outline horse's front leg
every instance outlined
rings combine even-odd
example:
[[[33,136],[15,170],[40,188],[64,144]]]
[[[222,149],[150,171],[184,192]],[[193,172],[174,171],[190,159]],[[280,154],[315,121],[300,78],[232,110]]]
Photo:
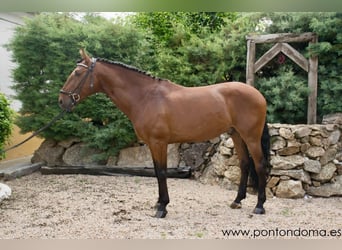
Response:
[[[163,218],[166,216],[167,212],[166,207],[169,202],[169,197],[167,185],[167,145],[166,143],[158,142],[153,142],[155,143],[150,143],[149,146],[152,155],[154,166],[155,172],[158,182],[159,196],[156,208],[157,208],[157,211],[155,217],[158,218]]]

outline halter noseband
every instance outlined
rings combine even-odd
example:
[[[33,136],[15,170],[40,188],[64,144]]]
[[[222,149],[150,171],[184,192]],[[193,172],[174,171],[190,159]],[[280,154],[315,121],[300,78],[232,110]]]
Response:
[[[96,63],[96,58],[92,58],[92,62],[90,66],[90,68],[88,65],[81,63],[77,63],[77,66],[81,66],[88,69],[86,73],[82,79],[80,81],[76,87],[73,91],[66,91],[62,89],[60,91],[61,94],[64,94],[70,97],[72,102],[72,105],[75,106],[80,99],[80,95],[79,95],[90,73],[91,77],[90,82],[90,87],[93,88],[94,84],[94,79],[93,81],[92,73]]]

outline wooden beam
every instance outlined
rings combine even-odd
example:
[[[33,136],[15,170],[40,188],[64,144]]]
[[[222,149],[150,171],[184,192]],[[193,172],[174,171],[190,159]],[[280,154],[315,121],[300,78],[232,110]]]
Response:
[[[247,43],[247,56],[246,75],[246,83],[249,85],[254,86],[254,77],[255,79],[254,71],[254,67],[256,46],[254,42],[250,40],[248,40]]]
[[[296,42],[309,42],[313,40],[316,35],[317,34],[310,32],[298,34],[288,33],[271,34],[263,35],[252,35],[246,36],[246,39],[252,41],[257,44],[260,43],[276,43],[289,42],[287,43]]]
[[[297,64],[304,70],[307,72],[309,71],[309,63],[307,59],[290,45],[286,43],[282,43],[282,46],[281,51],[292,60]]]
[[[142,167],[117,167],[95,166],[56,166],[50,167],[44,166],[40,168],[40,172],[45,175],[52,174],[77,174],[100,175],[129,175],[151,177],[155,177],[155,173],[154,168]],[[172,178],[191,178],[191,167],[185,167],[183,168],[167,168],[167,177]]]
[[[282,44],[281,43],[277,43],[270,49],[261,57],[258,59],[254,66],[254,73],[255,73],[261,69],[264,66],[271,60],[280,52],[282,48]]]
[[[310,92],[308,98],[307,123],[309,124],[313,124],[317,123],[317,100],[318,70],[318,58],[317,56],[313,56],[309,58],[308,86],[310,90]],[[317,43],[318,39],[317,36],[309,43]]]

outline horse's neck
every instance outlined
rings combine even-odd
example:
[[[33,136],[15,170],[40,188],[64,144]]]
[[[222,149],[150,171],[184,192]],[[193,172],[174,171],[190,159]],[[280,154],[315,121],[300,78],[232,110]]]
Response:
[[[102,78],[101,82],[103,91],[115,104],[119,109],[123,112],[132,120],[132,117],[142,108],[140,104],[148,92],[155,87],[154,79],[147,77],[149,76],[140,75],[140,73],[135,72],[128,69],[122,69],[119,67],[114,67],[108,71],[108,68],[101,77]]]

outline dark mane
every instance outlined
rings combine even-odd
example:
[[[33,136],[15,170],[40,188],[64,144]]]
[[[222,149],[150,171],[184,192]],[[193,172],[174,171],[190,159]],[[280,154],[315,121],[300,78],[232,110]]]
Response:
[[[142,74],[146,75],[147,76],[160,81],[164,79],[162,79],[154,76],[133,66],[128,65],[121,62],[108,60],[109,59],[100,58],[96,58],[97,61],[107,63],[113,65],[119,66],[126,69]]]

